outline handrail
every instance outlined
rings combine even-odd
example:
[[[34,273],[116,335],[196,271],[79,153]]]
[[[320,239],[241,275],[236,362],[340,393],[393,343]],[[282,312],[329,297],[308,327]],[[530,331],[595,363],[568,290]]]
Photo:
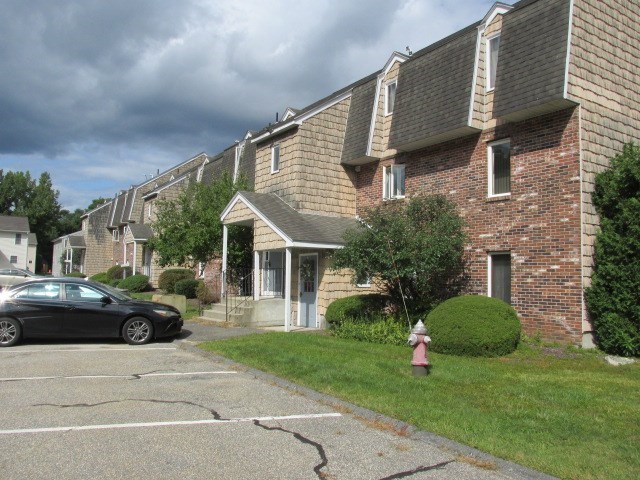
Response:
[[[225,318],[228,323],[229,316],[253,298],[253,269],[229,269],[222,272],[222,279],[224,287],[225,307]]]

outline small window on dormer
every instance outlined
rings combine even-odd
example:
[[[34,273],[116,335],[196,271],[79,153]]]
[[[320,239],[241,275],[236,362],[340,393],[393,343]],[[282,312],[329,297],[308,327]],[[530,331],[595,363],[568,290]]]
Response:
[[[495,89],[495,84],[497,69],[500,40],[500,34],[487,38],[487,53],[486,57],[487,71],[486,86],[488,91]]]
[[[114,242],[118,242],[120,237],[119,233],[119,229],[118,231],[117,229],[112,231],[112,239]]]
[[[393,113],[395,105],[395,100],[397,85],[397,81],[392,82],[387,84],[385,91],[385,115],[389,115]]]
[[[276,144],[272,146],[271,153],[271,173],[275,173],[279,171],[280,167],[280,144]]]

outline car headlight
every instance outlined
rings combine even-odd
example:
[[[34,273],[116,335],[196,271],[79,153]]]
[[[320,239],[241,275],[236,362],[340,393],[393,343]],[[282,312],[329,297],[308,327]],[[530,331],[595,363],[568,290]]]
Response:
[[[173,310],[159,309],[154,309],[153,311],[157,314],[161,316],[168,317],[177,315],[176,312],[172,311]]]

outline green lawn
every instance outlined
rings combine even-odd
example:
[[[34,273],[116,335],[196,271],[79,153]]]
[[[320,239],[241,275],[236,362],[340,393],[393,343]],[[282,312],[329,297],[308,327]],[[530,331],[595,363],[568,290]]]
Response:
[[[288,333],[270,333],[205,343],[201,347],[242,363],[337,397],[498,456],[562,478],[581,479],[640,479],[640,364],[618,367],[608,366],[599,354],[556,348],[522,347],[510,356],[498,358],[468,358],[431,354],[432,369],[429,377],[412,377],[410,363],[411,351],[409,347],[384,346],[337,339],[329,336]]]

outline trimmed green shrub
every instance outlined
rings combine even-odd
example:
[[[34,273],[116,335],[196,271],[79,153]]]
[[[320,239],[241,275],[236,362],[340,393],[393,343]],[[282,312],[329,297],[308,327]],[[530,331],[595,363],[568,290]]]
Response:
[[[640,147],[633,144],[626,144],[621,154],[611,159],[611,168],[597,175],[595,182],[595,190],[592,197],[596,210],[600,217],[600,230],[597,235],[595,245],[594,268],[591,280],[591,287],[585,290],[585,299],[590,313],[597,346],[608,353],[629,356],[640,356],[640,303],[637,298],[640,287]]]
[[[114,265],[107,270],[106,274],[109,280],[121,280],[125,277],[131,276],[132,271],[131,267],[127,266],[118,265]]]
[[[117,288],[127,289],[126,290],[131,293],[136,293],[146,291],[149,285],[149,277],[145,275],[140,274],[136,274],[128,277],[120,281]]]
[[[118,287],[122,280],[118,279],[111,279],[113,280],[109,280],[107,284],[110,286],[114,287],[114,288]]]
[[[195,276],[195,274],[192,270],[188,269],[180,268],[175,269],[169,269],[161,273],[158,281],[158,285],[160,289],[164,290],[167,294],[171,294],[175,293],[175,285],[178,281],[186,279],[193,280]]]
[[[63,275],[66,277],[85,278],[86,278],[86,275],[80,272],[74,271],[73,271]]]
[[[464,356],[499,356],[509,354],[515,350],[520,339],[521,326],[515,310],[508,304],[498,299],[477,295],[467,295],[452,298],[442,303],[428,314],[425,322],[432,341],[429,349],[435,352]]]
[[[206,305],[214,303],[218,303],[220,300],[220,296],[219,291],[217,295],[204,283],[201,279],[198,283],[196,290],[196,297],[201,303]]]
[[[199,281],[194,279],[183,279],[176,282],[174,286],[174,293],[180,295],[184,295],[188,299],[192,299],[196,298],[196,292],[198,285]]]
[[[109,279],[109,278],[106,272],[102,272],[94,275],[90,277],[91,280],[108,285]]]
[[[374,320],[368,319],[357,319],[347,318],[338,323],[331,324],[331,330],[332,334],[337,337],[380,344],[401,345],[405,345],[408,337],[408,330],[407,325],[391,317],[383,317],[377,316]]]
[[[369,317],[379,318],[381,314],[387,305],[389,297],[379,294],[369,294],[367,295],[357,295],[346,297],[333,301],[328,307],[325,316],[326,321],[330,325],[338,324],[348,319],[361,319]]]

